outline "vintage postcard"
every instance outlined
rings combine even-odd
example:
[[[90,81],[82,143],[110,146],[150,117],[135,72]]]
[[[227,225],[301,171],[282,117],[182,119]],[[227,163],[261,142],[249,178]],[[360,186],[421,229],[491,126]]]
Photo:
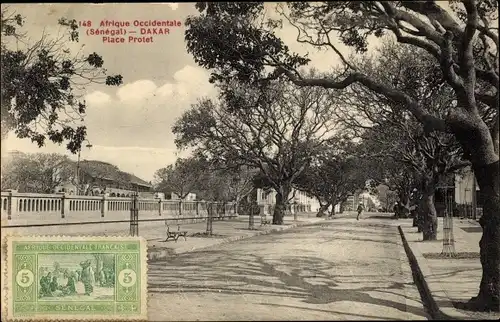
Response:
[[[48,236],[30,237],[8,236],[7,240],[6,277],[6,311],[8,320],[121,320],[147,320],[147,272],[146,243],[142,238],[132,237],[54,237]]]
[[[3,258],[2,307],[10,320],[42,320],[46,319],[182,321],[301,320],[401,320],[481,318],[500,319],[500,260],[499,75],[498,0],[344,1],[315,2],[67,3],[10,3],[1,5],[1,163],[0,219],[2,235],[13,235]]]

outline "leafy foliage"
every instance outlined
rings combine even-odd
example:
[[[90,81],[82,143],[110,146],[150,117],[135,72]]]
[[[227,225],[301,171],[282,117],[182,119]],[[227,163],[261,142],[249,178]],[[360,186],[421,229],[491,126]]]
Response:
[[[84,160],[79,162],[79,172],[78,183],[75,179],[71,182],[77,186],[77,190],[80,194],[87,195],[91,194],[95,189],[99,189],[101,192],[106,190],[108,180],[112,180],[116,184],[117,184],[123,189],[127,189],[131,190],[134,189],[132,182],[131,174],[121,171],[117,166],[107,162],[92,160]]]
[[[9,189],[17,190],[20,192],[45,193],[54,193],[55,188],[63,183],[69,182],[75,175],[75,169],[74,165],[67,156],[56,154],[38,153],[30,154],[26,154],[18,152],[3,160],[2,159],[1,180],[1,184],[2,190]]]
[[[353,84],[350,89],[340,94],[338,114],[347,126],[363,139],[363,155],[383,162],[387,168],[385,182],[392,181],[391,187],[397,191],[401,200],[405,205],[413,188],[424,189],[417,183],[424,179],[433,186],[449,174],[469,164],[462,157],[463,153],[460,145],[453,135],[440,132],[425,133],[423,126],[408,113],[400,104],[368,90],[357,84]],[[452,89],[440,81],[443,76],[427,52],[385,42],[373,59],[359,63],[373,79],[393,84],[397,89],[410,96],[421,105],[425,105],[432,114],[438,117],[445,115],[453,108]],[[487,118],[485,113],[482,118]],[[488,113],[486,108],[483,112]]]
[[[39,40],[33,43],[27,43],[24,36],[19,31],[25,23],[21,15],[9,13],[7,9],[2,9],[1,14],[1,104],[1,115],[2,139],[12,130],[18,138],[29,138],[39,146],[43,146],[47,139],[56,143],[67,142],[67,147],[71,152],[75,153],[79,150],[86,135],[86,128],[84,122],[86,107],[85,101],[81,97],[86,84],[94,83],[104,83],[110,86],[117,86],[122,84],[122,75],[107,76],[102,57],[95,52],[85,56],[81,51],[73,56],[67,46],[66,34],[54,39],[44,33]],[[68,32],[69,40],[73,42],[78,42],[78,27],[75,20],[61,18],[58,24]],[[10,41],[14,39],[18,40],[25,45],[18,48]]]
[[[434,131],[451,133],[474,168],[480,188],[486,195],[485,210],[481,220],[484,233],[481,245],[481,260],[483,272],[479,295],[471,300],[471,307],[483,310],[500,310],[500,291],[499,272],[500,250],[497,236],[500,227],[498,166],[499,158],[499,76],[498,29],[491,26],[498,23],[498,0],[454,2],[453,9],[455,16],[436,1],[338,1],[276,4],[281,17],[298,31],[297,41],[315,48],[331,50],[338,57],[341,66],[332,74],[320,73],[312,77],[305,76],[300,68],[308,63],[307,57],[290,52],[275,31],[282,26],[279,19],[266,20],[266,4],[256,3],[249,5],[201,5],[197,7],[200,13],[199,17],[190,17],[187,22],[186,39],[188,49],[199,65],[211,70],[213,81],[226,84],[235,79],[252,84],[268,83],[270,79],[287,79],[299,86],[342,90],[354,84],[360,84],[364,89],[384,97],[401,110],[410,113],[423,127],[424,136],[419,133],[415,139],[422,140],[414,149],[419,153],[438,153],[454,145],[437,136],[429,139],[425,134]],[[406,44],[427,53],[441,74],[436,83],[447,85],[455,104],[445,114],[437,115],[418,96],[414,96],[398,87],[399,82],[393,83],[372,76],[339,50],[338,41],[353,50],[353,54],[366,52],[371,40],[388,34],[400,44]],[[442,160],[423,157],[416,162],[434,170],[443,167]],[[401,119],[406,120],[411,118],[403,111]],[[389,129],[394,125],[389,122],[383,125]],[[409,70],[405,77],[414,73]],[[430,104],[434,109],[438,104]],[[484,108],[489,113],[481,113]]]
[[[242,165],[257,169],[268,179],[272,188],[279,190],[283,182],[291,183],[305,168],[324,140],[330,135],[329,131],[336,127],[332,115],[332,106],[328,96],[320,89],[298,89],[288,84],[276,84],[268,89],[263,100],[260,89],[254,90],[233,84],[233,98],[216,103],[210,100],[202,100],[182,115],[173,126],[173,131],[176,136],[176,143],[180,148],[189,146],[197,148],[199,152],[212,162],[225,163],[237,167]]]
[[[188,49],[198,64],[212,71],[212,81],[225,85],[235,79],[252,84],[268,83],[270,79],[286,78],[301,86],[317,86],[332,89],[344,89],[353,84],[359,84],[365,88],[399,104],[401,108],[409,112],[429,130],[450,131],[458,138],[463,146],[468,138],[460,134],[464,131],[464,119],[474,120],[476,126],[488,126],[493,132],[494,140],[498,141],[498,113],[495,107],[498,103],[498,33],[490,26],[498,10],[498,3],[494,1],[479,1],[468,6],[452,5],[452,9],[464,21],[470,21],[469,25],[459,24],[453,16],[434,1],[422,2],[400,1],[333,1],[327,2],[276,4],[275,9],[281,18],[268,18],[267,12],[273,6],[262,3],[240,4],[198,4],[199,16],[188,17],[185,37]],[[370,40],[387,36],[394,35],[398,44],[407,44],[413,52],[426,53],[422,58],[433,62],[435,72],[427,75],[436,76],[432,81],[435,86],[445,83],[452,89],[451,94],[458,102],[453,113],[437,116],[413,96],[405,92],[397,85],[404,75],[394,74],[396,83],[372,77],[365,66],[359,66],[353,56],[348,60],[338,47],[339,42],[361,54],[366,53]],[[298,42],[315,48],[329,50],[340,58],[341,67],[332,75],[317,74],[312,77],[301,72],[300,67],[308,64],[309,58],[292,53],[277,34],[284,21],[296,29]],[[480,113],[484,106],[488,106],[489,113]],[[472,25],[478,37],[473,37]],[[484,115],[482,119],[477,118],[477,114]],[[475,97],[466,99],[467,94]],[[419,58],[411,55],[411,59]]]
[[[375,194],[380,202],[380,207],[383,211],[384,212],[391,212],[393,209],[394,204],[395,204],[398,199],[398,198],[395,191],[390,188],[389,185],[383,184],[377,186],[377,190]]]
[[[236,79],[241,82],[256,82],[262,80],[265,70],[265,66],[271,64],[275,58],[282,63],[295,67],[305,65],[309,60],[290,52],[280,39],[273,34],[273,24],[267,24],[263,21],[259,24],[255,23],[256,18],[264,11],[264,3],[259,2],[243,3],[199,3],[196,7],[203,14],[198,17],[191,16],[186,21],[186,38],[188,52],[193,54],[197,63],[204,67],[211,69],[217,68],[219,72],[212,74],[210,82],[219,82],[228,79]],[[224,53],[217,52],[216,48],[224,48]],[[263,26],[271,26],[270,30],[266,30]]]
[[[334,206],[343,201],[350,195],[360,189],[364,189],[368,180],[372,179],[373,175],[369,164],[369,160],[357,157],[355,153],[356,145],[350,141],[344,141],[338,140],[331,140],[324,145],[322,151],[314,160],[309,168],[302,173],[295,184],[297,188],[318,199],[321,204],[330,205]]]
[[[178,158],[174,165],[170,165],[164,168],[158,169],[155,173],[154,178],[156,191],[164,192],[166,196],[172,193],[175,193],[180,199],[184,199],[189,193],[193,193],[203,179],[204,169],[205,164],[201,160],[194,158]]]

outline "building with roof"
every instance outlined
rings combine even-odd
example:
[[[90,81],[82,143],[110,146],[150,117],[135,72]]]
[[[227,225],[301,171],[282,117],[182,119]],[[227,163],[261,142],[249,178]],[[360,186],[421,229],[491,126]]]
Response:
[[[290,203],[294,207],[290,207],[290,211],[305,212],[316,212],[320,210],[320,205],[317,199],[309,197],[305,192],[298,190],[293,188],[289,195]],[[256,199],[257,204],[264,207],[264,213],[272,214],[276,199],[276,191],[273,189],[265,189],[257,188]],[[339,205],[336,205],[336,209],[337,213],[340,210]]]
[[[132,174],[122,171],[116,166],[106,162],[94,160],[83,160],[78,163],[71,161],[75,167],[75,171],[78,171],[78,180],[80,189],[74,184],[75,180],[61,185],[56,188],[56,192],[66,192],[70,194],[98,195],[105,194],[110,196],[125,197],[131,196],[134,192],[138,192],[141,196],[153,196],[152,188],[152,184]]]

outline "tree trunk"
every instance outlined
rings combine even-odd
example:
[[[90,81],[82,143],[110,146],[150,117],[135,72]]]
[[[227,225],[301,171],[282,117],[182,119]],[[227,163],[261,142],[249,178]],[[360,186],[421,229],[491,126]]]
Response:
[[[222,211],[222,219],[223,221],[226,220],[226,210],[227,202],[225,201],[224,200],[221,206],[222,206],[221,213]]]
[[[498,148],[498,121],[492,132],[477,114],[469,113],[465,118],[467,122],[458,123],[452,130],[472,164],[481,193],[484,198],[483,214],[479,221],[484,233],[479,243],[480,249],[480,259],[482,267],[482,278],[478,295],[470,300],[467,304],[468,308],[479,310],[487,310],[500,311],[500,186],[499,178],[500,174]]]
[[[335,214],[335,207],[337,203],[337,199],[336,201],[335,199],[331,201],[331,204],[332,208],[331,208],[329,217],[333,217]]]
[[[411,211],[411,216],[413,219],[412,223],[412,227],[418,227],[418,208]]]
[[[239,204],[241,200],[240,201],[237,197],[236,199],[235,206],[234,210],[235,208],[235,214],[233,215],[238,216],[239,214],[238,215],[239,210]]]
[[[424,210],[422,209],[421,211],[420,209],[417,215],[418,216],[417,221],[417,232],[421,233],[422,231],[423,233],[423,223],[424,223],[423,219],[425,215],[423,212]]]
[[[402,203],[401,212],[400,216],[404,218],[407,218],[410,212],[410,198],[407,194],[404,199],[401,200],[403,201]]]
[[[325,211],[328,209],[329,205],[330,204],[323,204],[325,205],[320,204],[320,207],[317,214],[316,213],[316,217],[323,217],[325,215]]]
[[[273,217],[273,224],[276,225],[283,225],[283,219],[286,209],[285,199],[282,195],[281,193],[277,193],[276,196],[276,203],[274,208]]]
[[[425,216],[423,222],[423,240],[426,241],[433,240],[437,240],[437,233],[438,225],[437,212],[435,207],[434,198],[434,189],[433,189],[426,192],[424,196],[424,206]]]
[[[250,207],[249,218],[249,230],[253,230],[254,228],[254,207],[252,207],[254,206]]]
[[[437,213],[434,200],[435,194],[435,190],[436,176],[433,174],[430,175],[426,175],[421,179],[422,191],[421,207],[418,208],[421,209],[420,214],[422,216],[421,221],[421,229],[423,233],[423,241],[437,240],[437,232],[438,226]]]
[[[209,202],[207,206],[207,211],[208,215],[207,220],[206,234],[210,236],[212,236],[213,231],[212,227],[213,215],[213,203],[211,202]]]
[[[416,214],[417,216],[417,225],[418,229],[417,232],[419,232],[419,233],[423,231],[423,219],[425,216],[425,210],[424,203],[422,198],[420,198],[418,202],[418,206]]]
[[[255,214],[258,213],[256,214],[260,213],[260,208],[256,201],[249,198],[250,202],[249,211],[249,228],[250,230],[254,229],[255,219]]]
[[[283,219],[286,209],[288,197],[291,191],[291,185],[287,184],[283,184],[278,190],[276,194],[276,202],[273,214],[273,222],[271,222],[275,225],[283,225]]]
[[[484,233],[479,243],[480,249],[480,259],[483,269],[479,292],[478,296],[470,300],[469,305],[474,309],[483,311],[500,311],[500,201],[499,162],[497,161],[484,167],[476,166],[474,168],[475,173],[481,193],[484,197],[483,214],[479,221]]]

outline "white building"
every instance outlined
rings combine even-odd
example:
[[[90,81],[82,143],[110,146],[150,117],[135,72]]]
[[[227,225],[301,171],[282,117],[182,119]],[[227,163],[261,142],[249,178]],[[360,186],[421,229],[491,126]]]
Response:
[[[309,197],[305,192],[294,189],[293,188],[289,195],[289,199],[293,197],[290,207],[290,211],[292,214],[296,212],[318,212],[320,208],[320,205],[317,199]],[[257,203],[259,206],[263,206],[265,214],[272,214],[273,212],[274,205],[276,201],[276,193],[274,189],[272,189],[266,192],[262,189],[257,189]],[[340,210],[340,203],[334,207],[337,214]]]
[[[195,201],[196,199],[196,194],[194,193],[189,193],[186,197],[181,200],[186,201]],[[180,200],[179,196],[176,194],[172,192],[171,195],[171,200]]]
[[[473,196],[473,192],[475,189],[476,193],[480,190],[476,180],[473,172],[468,168],[463,174],[459,174],[455,175],[455,202],[458,204],[470,204],[474,202]]]

